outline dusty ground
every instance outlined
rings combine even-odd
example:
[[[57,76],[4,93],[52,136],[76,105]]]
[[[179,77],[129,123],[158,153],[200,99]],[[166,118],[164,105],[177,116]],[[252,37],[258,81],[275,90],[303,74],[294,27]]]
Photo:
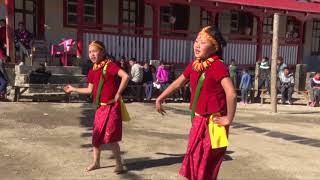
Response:
[[[185,151],[190,123],[189,113],[186,104],[171,103],[164,105],[168,112],[167,116],[162,117],[156,113],[152,104],[131,103],[127,105],[133,119],[130,123],[124,125],[124,136],[121,145],[124,161],[129,171],[125,175],[113,175],[114,164],[109,148],[105,146],[102,156],[102,164],[103,168],[89,173],[84,172],[85,167],[91,162],[91,128],[94,109],[91,105],[85,104],[24,103],[3,103],[0,106],[0,179],[64,179],[148,179],[181,179],[177,174]],[[231,130],[230,139],[231,144],[220,172],[220,179],[227,180],[232,179],[239,180],[264,179],[268,180],[287,179],[294,179],[308,180],[320,179],[320,108],[311,108],[303,106],[279,106],[279,114],[270,114],[270,105],[255,105],[239,106],[235,121]]]

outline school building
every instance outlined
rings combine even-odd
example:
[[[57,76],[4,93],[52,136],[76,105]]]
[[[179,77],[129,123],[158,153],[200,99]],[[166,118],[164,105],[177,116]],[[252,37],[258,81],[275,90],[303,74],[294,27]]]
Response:
[[[145,61],[154,59],[181,65],[185,65],[193,59],[193,42],[198,31],[203,27],[209,25],[218,27],[222,32],[228,43],[224,50],[224,58],[227,64],[234,58],[239,65],[252,66],[264,56],[271,57],[271,49],[274,12],[281,14],[280,24],[279,55],[283,57],[286,63],[292,65],[302,63],[307,57],[320,55],[320,2],[316,1],[298,0],[1,0],[0,16],[6,15],[8,26],[8,53],[13,56],[14,49],[12,33],[20,21],[25,22],[27,29],[34,34],[36,39],[41,39],[51,44],[58,44],[62,38],[71,38],[76,40],[77,58],[87,59],[87,44],[93,40],[99,40],[104,42],[108,52],[117,58],[124,56],[128,58],[133,57],[140,61]]]

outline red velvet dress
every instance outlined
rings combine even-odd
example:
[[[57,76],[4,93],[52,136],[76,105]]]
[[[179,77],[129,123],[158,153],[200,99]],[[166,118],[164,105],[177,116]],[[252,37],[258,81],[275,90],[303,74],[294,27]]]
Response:
[[[228,71],[224,63],[217,59],[205,72],[205,77],[196,109],[196,113],[200,115],[194,117],[192,127],[190,130],[188,146],[179,174],[191,180],[214,180],[217,178],[220,166],[223,160],[226,148],[212,149],[210,139],[208,128],[208,115],[219,112],[223,115],[227,114],[226,100],[226,96],[220,81],[225,77],[229,77]],[[190,108],[192,105],[195,94],[198,81],[201,74],[192,69],[192,62],[186,69],[183,74],[185,78],[190,79],[191,93],[192,91],[191,97]]]
[[[122,137],[122,123],[120,105],[120,101],[112,104],[104,106],[100,106],[96,111],[95,116],[93,127],[92,139],[92,143],[94,147],[99,147],[104,144],[121,141]],[[102,103],[106,103],[113,99],[118,90],[119,86],[119,82],[117,76],[117,74],[120,68],[115,64],[111,62],[108,65],[106,72],[106,76],[104,76],[104,84],[101,92],[100,101]],[[103,68],[96,70],[90,70],[88,76],[88,83],[93,84],[93,98],[95,102],[98,89],[100,78]]]

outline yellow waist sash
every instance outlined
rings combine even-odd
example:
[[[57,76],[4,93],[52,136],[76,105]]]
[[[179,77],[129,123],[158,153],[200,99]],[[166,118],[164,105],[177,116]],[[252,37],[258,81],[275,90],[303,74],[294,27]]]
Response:
[[[222,148],[223,147],[227,147],[228,145],[228,138],[226,132],[225,126],[222,126],[215,123],[214,120],[217,117],[221,116],[220,113],[215,113],[211,115],[210,114],[208,125],[210,138],[211,144],[212,149]],[[200,115],[196,113],[195,115],[199,116]]]
[[[122,121],[130,121],[131,119],[126,107],[124,102],[122,98],[122,96],[120,100],[121,117]],[[98,104],[101,106],[105,106],[109,105],[115,101],[109,103],[105,103],[101,102]]]

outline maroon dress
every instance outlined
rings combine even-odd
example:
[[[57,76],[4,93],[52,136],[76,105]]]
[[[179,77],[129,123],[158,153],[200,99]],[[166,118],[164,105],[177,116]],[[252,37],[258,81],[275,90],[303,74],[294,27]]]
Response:
[[[189,136],[189,141],[187,149],[179,174],[191,180],[214,180],[217,178],[220,166],[223,160],[226,148],[212,149],[208,127],[208,115],[219,112],[223,115],[226,115],[227,111],[226,102],[226,96],[223,88],[221,84],[221,80],[226,77],[230,77],[228,71],[224,63],[220,61],[217,57],[212,57],[216,59],[211,66],[205,71],[205,76],[196,109],[197,115],[194,117]],[[193,101],[198,81],[201,74],[192,68],[192,64],[191,62],[183,73],[184,77],[190,79],[191,93],[192,91],[190,106],[191,108]]]
[[[122,123],[120,106],[120,101],[109,105],[100,106],[96,111],[93,127],[92,139],[92,143],[94,147],[99,147],[104,144],[121,141],[122,137]],[[117,76],[117,74],[120,68],[114,63],[110,62],[108,65],[105,76],[103,76],[104,82],[101,93],[100,98],[100,103],[106,103],[113,99],[117,92],[119,87],[119,82]],[[88,76],[88,83],[93,84],[93,98],[95,102],[98,89],[100,78],[103,68],[96,70],[90,70]]]

